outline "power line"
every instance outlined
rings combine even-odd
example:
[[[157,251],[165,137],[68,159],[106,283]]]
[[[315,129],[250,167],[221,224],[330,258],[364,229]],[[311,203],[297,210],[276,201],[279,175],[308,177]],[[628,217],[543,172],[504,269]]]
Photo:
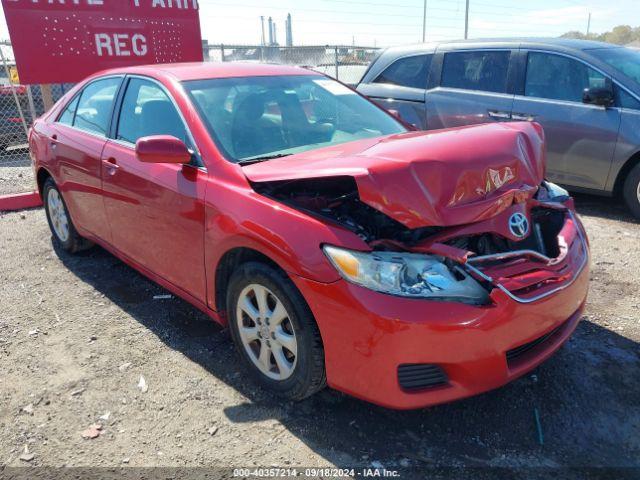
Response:
[[[412,14],[406,14],[373,12],[338,10],[307,8],[296,7],[292,8],[284,7],[265,7],[265,5],[250,4],[230,3],[211,2],[200,0],[200,4],[215,6],[233,7],[252,8],[275,10],[302,12],[327,13],[338,14],[352,14],[360,16],[365,15],[383,15],[386,17],[399,17],[415,19],[416,16]],[[455,12],[457,10],[440,8],[431,8],[428,10],[434,10],[446,12]]]

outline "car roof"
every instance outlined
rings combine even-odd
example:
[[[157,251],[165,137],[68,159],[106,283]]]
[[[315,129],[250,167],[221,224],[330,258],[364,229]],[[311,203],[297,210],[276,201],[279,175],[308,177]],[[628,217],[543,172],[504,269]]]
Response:
[[[513,37],[511,38],[487,38],[477,39],[444,41],[420,44],[407,45],[389,48],[385,51],[398,55],[422,52],[433,52],[436,48],[449,49],[456,49],[484,47],[516,47],[529,48],[537,46],[554,47],[565,50],[571,49],[576,50],[587,50],[607,48],[621,48],[620,46],[598,41],[563,38],[543,37]]]
[[[321,73],[300,67],[282,65],[240,62],[195,62],[191,63],[179,63],[147,65],[109,69],[98,73],[96,76],[119,74],[138,74],[157,78],[162,77],[169,77],[181,81],[205,79],[262,76],[305,75],[321,75]]]

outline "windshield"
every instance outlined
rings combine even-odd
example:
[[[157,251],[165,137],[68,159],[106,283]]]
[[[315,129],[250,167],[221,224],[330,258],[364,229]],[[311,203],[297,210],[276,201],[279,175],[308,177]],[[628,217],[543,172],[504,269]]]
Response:
[[[633,50],[626,48],[604,48],[602,49],[595,49],[590,52],[597,58],[611,66],[640,85],[640,51]]]
[[[398,121],[343,85],[323,76],[302,75],[298,76],[276,76],[212,79],[184,82],[185,87],[215,141],[229,159],[238,162],[286,155],[357,140],[407,131]]]

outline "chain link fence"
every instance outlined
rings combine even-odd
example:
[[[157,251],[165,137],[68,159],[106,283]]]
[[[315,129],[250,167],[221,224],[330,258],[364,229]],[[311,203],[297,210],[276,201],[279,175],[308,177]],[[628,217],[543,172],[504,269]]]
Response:
[[[344,83],[354,85],[359,82],[368,66],[377,54],[378,49],[370,47],[330,45],[318,46],[293,46],[287,47],[279,46],[204,44],[204,60],[225,62],[236,61],[270,63],[303,66],[331,76]]]
[[[0,196],[9,194],[33,191],[35,184],[28,148],[27,133],[34,120],[45,112],[42,87],[38,85],[23,86],[16,80],[15,62],[10,43],[0,42],[1,61],[0,66]],[[331,76],[347,84],[354,85],[359,81],[376,54],[377,48],[353,46],[294,46],[290,47],[250,45],[209,45],[204,41],[203,50],[205,60],[225,62],[236,61],[272,63],[303,66]],[[71,88],[71,84],[50,85],[52,101],[57,101]]]
[[[10,194],[32,191],[35,187],[35,183],[28,149],[27,132],[34,120],[45,112],[42,88],[38,85],[27,86],[21,85],[16,77],[15,63],[11,44],[3,41],[0,45],[0,64],[0,196]],[[51,95],[54,102],[58,100],[71,85],[51,85]]]

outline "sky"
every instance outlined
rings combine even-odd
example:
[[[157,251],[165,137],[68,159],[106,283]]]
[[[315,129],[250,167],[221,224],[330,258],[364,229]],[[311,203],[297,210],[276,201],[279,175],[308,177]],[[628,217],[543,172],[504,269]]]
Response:
[[[277,25],[277,39],[280,44],[285,44],[285,19],[288,12],[293,16],[293,44],[311,45],[339,44],[369,46],[388,46],[422,41],[424,0],[199,0],[202,36],[212,44],[257,44],[261,41],[260,16],[272,17]],[[640,26],[640,9],[636,0],[470,0],[469,38],[520,36],[558,36],[570,30],[587,31],[588,13],[592,13],[590,32],[601,33],[621,24]],[[427,0],[426,41],[464,38],[465,0]],[[9,38],[3,13],[0,22],[0,38]]]

